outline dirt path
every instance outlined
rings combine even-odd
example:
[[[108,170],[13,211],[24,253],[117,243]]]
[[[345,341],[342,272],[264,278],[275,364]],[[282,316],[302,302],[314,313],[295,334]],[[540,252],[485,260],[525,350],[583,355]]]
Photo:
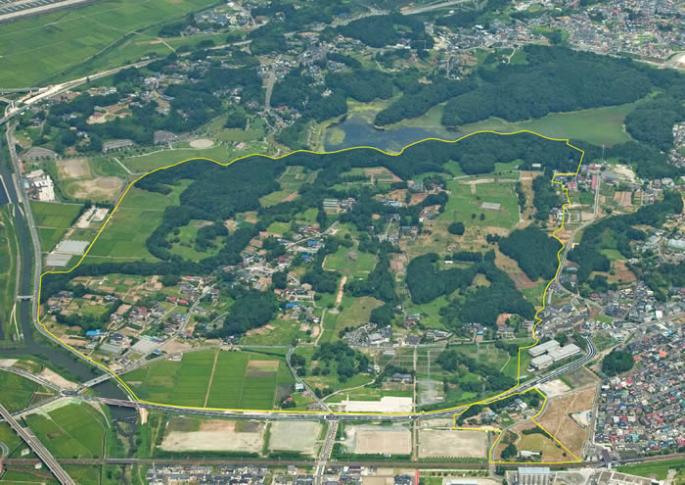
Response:
[[[347,276],[343,276],[341,279],[336,297],[335,304],[336,307],[339,307],[342,301],[343,296],[344,292],[344,287],[347,280]]]
[[[206,394],[205,394],[203,407],[207,407],[208,400],[213,381],[215,373],[218,357],[220,351],[218,349],[215,354],[212,368],[210,376],[207,387]]]

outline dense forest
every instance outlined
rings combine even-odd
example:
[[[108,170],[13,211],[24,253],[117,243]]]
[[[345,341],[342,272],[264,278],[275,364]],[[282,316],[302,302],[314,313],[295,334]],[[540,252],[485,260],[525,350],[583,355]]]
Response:
[[[621,373],[629,371],[633,367],[634,363],[633,358],[631,353],[627,351],[618,349],[614,349],[602,360],[602,372],[609,376],[614,376]]]
[[[444,109],[443,124],[450,126],[473,122],[495,116],[511,121],[516,121],[541,117],[551,112],[571,111],[580,109],[629,103],[648,95],[652,87],[649,76],[630,61],[560,48],[552,48],[530,45],[524,48],[526,64],[499,64],[495,69],[481,68],[477,72],[481,82],[477,88],[448,102]]]
[[[499,241],[499,248],[506,255],[514,259],[527,276],[532,280],[540,278],[550,280],[555,276],[558,265],[557,254],[562,245],[559,241],[549,236],[542,230],[535,226],[528,226],[527,228],[514,230],[509,236]]]

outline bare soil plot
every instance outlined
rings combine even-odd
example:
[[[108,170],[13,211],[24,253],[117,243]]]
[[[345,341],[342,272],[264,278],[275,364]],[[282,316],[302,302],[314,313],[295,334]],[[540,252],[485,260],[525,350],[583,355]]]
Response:
[[[538,386],[540,390],[544,392],[550,398],[562,395],[571,390],[571,387],[561,380],[560,379],[556,379],[549,382],[544,383]]]
[[[449,457],[486,458],[488,446],[488,433],[481,431],[442,429],[420,429],[418,436],[419,443],[418,446],[420,458]]]
[[[87,178],[91,176],[90,164],[87,158],[73,158],[69,159],[57,160],[56,163],[59,176],[64,179],[70,179]]]
[[[550,399],[542,415],[539,419],[540,424],[552,434],[576,455],[580,455],[584,444],[589,435],[590,429],[579,424],[581,420],[572,418],[572,414],[581,413],[592,409],[596,393],[596,386],[590,386],[580,390]]]
[[[235,421],[221,420],[207,420],[201,422],[198,430],[190,431],[171,430],[166,433],[160,446],[162,450],[175,452],[188,451],[236,451],[250,453],[257,453],[261,452],[264,436],[264,424],[255,422],[248,426]]]
[[[388,427],[384,426],[363,425],[357,426],[346,426],[347,439],[345,444],[348,450],[356,454],[407,455],[411,453],[412,446],[411,431],[407,428],[399,426]]]
[[[269,448],[270,451],[277,451],[298,452],[305,455],[316,456],[319,435],[321,431],[321,424],[316,421],[286,421],[274,421],[271,425],[270,431]]]
[[[596,384],[600,379],[593,373],[584,367],[564,375],[564,381],[573,388],[579,388],[584,387],[591,384]]]
[[[247,365],[246,373],[246,377],[258,377],[269,376],[277,372],[281,361],[275,360],[250,360]]]
[[[204,149],[212,147],[214,145],[214,141],[210,139],[202,138],[198,139],[197,139],[190,141],[190,146],[193,148]]]
[[[89,180],[84,180],[75,182],[71,190],[73,197],[80,199],[97,198],[114,200],[123,187],[124,181],[117,177],[107,176],[93,178]]]
[[[520,268],[517,262],[513,259],[505,255],[498,250],[495,250],[495,262],[496,266],[506,272],[512,279],[519,290],[533,288],[538,284],[529,278]]]
[[[628,267],[625,261],[613,261],[612,264],[614,274],[609,276],[609,280],[612,282],[617,281],[615,282],[628,283],[635,282],[637,279],[635,275]]]
[[[565,461],[573,459],[561,446],[552,439],[548,438],[540,428],[530,421],[526,421],[520,423],[505,431],[494,450],[493,457],[498,460],[502,460],[501,454],[508,444],[513,442],[518,450],[519,454],[529,452],[542,454],[536,461],[552,462]],[[507,461],[514,461],[522,459],[520,457],[510,457]],[[523,434],[525,430],[530,434]]]

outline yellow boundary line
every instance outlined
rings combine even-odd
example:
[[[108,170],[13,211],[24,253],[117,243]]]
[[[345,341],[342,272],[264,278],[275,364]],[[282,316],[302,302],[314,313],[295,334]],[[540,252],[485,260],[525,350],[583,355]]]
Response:
[[[545,308],[545,302],[548,290],[561,271],[561,255],[565,246],[558,234],[565,229],[565,222],[567,210],[571,202],[567,189],[557,177],[576,177],[585,157],[584,150],[572,144],[569,138],[558,138],[550,137],[534,131],[525,129],[511,132],[501,132],[494,130],[478,130],[455,139],[449,140],[433,137],[428,137],[406,145],[399,152],[391,152],[370,146],[358,146],[332,151],[297,150],[276,156],[255,153],[242,156],[223,163],[206,157],[193,157],[156,168],[139,176],[130,182],[80,259],[70,269],[41,272],[38,291],[37,321],[45,333],[66,349],[112,376],[133,401],[146,405],[159,406],[183,410],[228,412],[239,413],[266,413],[326,415],[366,415],[377,418],[385,416],[403,416],[408,414],[401,412],[373,413],[354,413],[342,411],[331,412],[311,410],[262,410],[185,406],[142,400],[121,377],[104,364],[94,359],[72,346],[64,342],[47,328],[41,320],[41,307],[40,300],[43,279],[45,275],[69,274],[81,265],[114,216],[132,187],[143,178],[159,171],[173,168],[193,160],[205,160],[226,168],[239,161],[254,157],[261,157],[273,160],[280,160],[296,154],[329,155],[357,150],[371,150],[387,156],[399,157],[409,148],[428,141],[456,144],[468,138],[482,134],[492,134],[500,136],[514,136],[522,134],[530,134],[549,141],[561,142],[581,154],[575,172],[555,172],[552,178],[552,183],[559,185],[563,192],[566,200],[562,205],[562,217],[559,225],[550,235],[562,244],[557,253],[557,269],[554,276],[545,286],[541,299],[541,305],[536,311],[532,330],[533,344],[518,348],[516,385],[510,389],[484,399],[468,404],[466,409],[477,404],[484,404],[521,393],[512,393],[511,390],[520,385],[521,363],[521,352],[538,344],[539,340],[536,334],[537,325],[541,322],[540,314]],[[427,416],[461,409],[465,405],[461,405],[430,411],[422,411],[421,414]],[[545,397],[540,413],[547,402]],[[578,463],[579,459],[568,463]],[[546,462],[534,462],[539,465]],[[557,465],[562,462],[550,462]],[[518,462],[503,462],[509,464]]]

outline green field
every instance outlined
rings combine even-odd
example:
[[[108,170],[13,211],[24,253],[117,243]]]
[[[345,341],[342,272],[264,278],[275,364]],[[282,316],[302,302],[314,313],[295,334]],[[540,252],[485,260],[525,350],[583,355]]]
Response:
[[[134,2],[123,0],[105,0],[76,8],[68,9],[3,24],[0,40],[0,87],[19,87],[34,86],[48,80],[66,75],[70,69],[87,61],[93,56],[115,50],[121,42],[134,35],[137,31],[181,18],[188,12],[201,9],[216,3],[212,0],[143,0]],[[151,43],[150,49],[140,49],[133,53],[139,56],[142,50],[154,50]],[[111,65],[125,60],[115,57]]]
[[[159,361],[125,375],[125,380],[142,399],[155,402],[200,407],[263,409],[271,409],[277,406],[280,399],[286,396],[293,381],[292,377],[282,356],[255,352],[230,352],[215,350],[204,350],[184,354],[181,361]]]
[[[157,258],[148,252],[145,243],[148,238],[161,222],[164,210],[168,206],[179,204],[179,196],[188,183],[182,181],[173,186],[172,192],[167,195],[135,188],[131,189],[125,197],[87,256],[87,262],[101,262],[109,259],[121,261],[128,260],[153,261]]]
[[[12,324],[11,317],[14,304],[14,294],[16,282],[16,259],[18,252],[18,243],[14,231],[13,220],[10,214],[10,210],[7,206],[0,208],[0,328],[6,339],[12,334]]]
[[[355,248],[348,248],[341,245],[336,252],[326,256],[323,266],[325,270],[338,272],[353,279],[364,278],[374,269],[377,259],[375,255],[370,253],[362,252]]]
[[[672,483],[681,483],[677,478],[685,479],[685,459],[681,458],[679,459],[665,460],[629,465],[615,467],[618,471],[630,474],[663,480],[667,478],[668,472],[671,468],[677,471],[676,480]]]
[[[62,238],[66,232],[72,225],[81,212],[82,204],[70,204],[47,202],[31,201],[31,208],[38,231],[42,249],[45,253],[51,251]]]
[[[526,129],[538,132],[546,136],[582,140],[599,145],[604,144],[609,146],[625,142],[631,139],[624,129],[623,125],[626,115],[635,108],[635,102],[622,105],[589,109],[563,113],[551,113],[541,118],[519,122],[508,122],[504,120],[495,118],[464,125],[459,128],[465,133],[486,129],[496,130],[505,132]]]
[[[9,372],[0,371],[0,388],[3,392],[0,396],[0,402],[8,409],[13,412],[19,411],[29,406],[30,404],[35,403],[52,395],[52,391],[30,380]]]
[[[513,228],[519,221],[519,214],[518,203],[513,182],[489,182],[472,185],[467,183],[465,179],[450,180],[447,185],[450,192],[449,199],[444,211],[436,220],[447,223],[455,221],[463,222],[467,229],[474,226],[494,226],[509,229]],[[482,203],[499,203],[500,207],[496,210],[481,208]]]
[[[97,458],[104,457],[106,453],[108,422],[105,416],[89,404],[77,403],[71,403],[51,411],[47,414],[34,414],[27,416],[25,420],[30,428],[55,456],[59,458]]]
[[[382,302],[372,297],[354,297],[345,295],[342,300],[338,314],[328,309],[323,322],[323,334],[320,339],[321,342],[330,342],[340,339],[340,332],[347,327],[358,327],[369,322],[369,318],[372,310],[382,305]]]

